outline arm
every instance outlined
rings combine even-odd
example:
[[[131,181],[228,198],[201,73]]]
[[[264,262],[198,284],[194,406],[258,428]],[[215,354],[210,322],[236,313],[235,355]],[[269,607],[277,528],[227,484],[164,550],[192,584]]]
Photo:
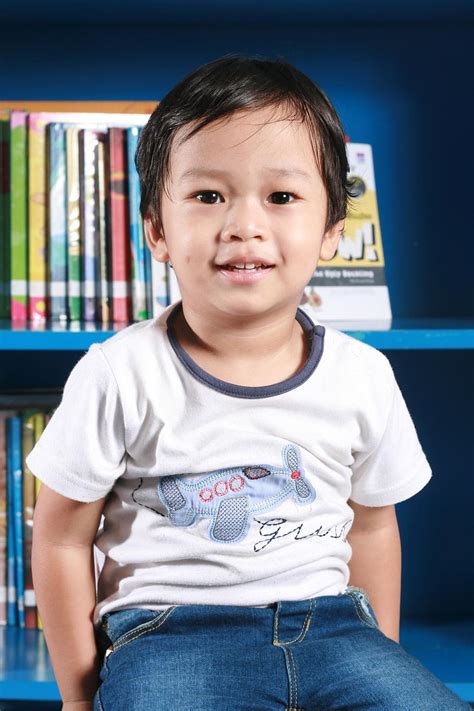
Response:
[[[83,503],[66,498],[42,484],[34,512],[32,556],[33,582],[39,611],[42,619],[47,646],[63,703],[83,701],[90,703],[66,705],[70,708],[92,708],[92,700],[99,685],[99,663],[92,616],[96,601],[93,544],[99,525],[105,499],[89,503]]]
[[[349,563],[350,575],[350,584],[365,590],[377,617],[381,631],[388,637],[399,643],[401,580],[401,543],[395,509],[394,505],[379,507],[366,507],[349,500],[348,504],[354,510],[355,516],[353,525],[348,535],[348,541],[352,548],[352,557]]]

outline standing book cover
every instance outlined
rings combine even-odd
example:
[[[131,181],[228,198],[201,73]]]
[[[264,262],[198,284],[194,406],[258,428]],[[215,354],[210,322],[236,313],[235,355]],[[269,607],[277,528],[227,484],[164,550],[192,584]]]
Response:
[[[348,177],[351,181],[351,192],[353,197],[349,204],[344,231],[340,239],[336,253],[331,260],[321,260],[304,291],[300,306],[319,322],[329,321],[336,328],[362,328],[367,325],[374,330],[390,329],[392,317],[388,288],[385,277],[385,264],[376,191],[372,148],[369,144],[349,143],[345,144],[350,168]]]

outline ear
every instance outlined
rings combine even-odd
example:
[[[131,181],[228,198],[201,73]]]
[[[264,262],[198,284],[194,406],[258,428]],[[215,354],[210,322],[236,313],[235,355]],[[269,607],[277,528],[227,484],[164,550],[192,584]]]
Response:
[[[324,235],[321,246],[320,253],[320,260],[326,261],[330,260],[335,256],[339,241],[344,229],[345,224],[345,220],[342,219],[331,227]]]
[[[143,223],[145,236],[148,247],[153,257],[156,261],[163,262],[169,261],[170,259],[161,223],[158,221],[153,221],[150,213],[147,213]]]

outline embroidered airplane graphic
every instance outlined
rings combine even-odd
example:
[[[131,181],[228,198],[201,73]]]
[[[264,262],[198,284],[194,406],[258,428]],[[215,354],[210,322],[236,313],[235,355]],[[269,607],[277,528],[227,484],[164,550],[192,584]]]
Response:
[[[307,505],[316,499],[316,491],[305,476],[299,451],[295,445],[289,444],[282,449],[283,467],[278,468],[272,465],[250,465],[216,470],[197,480],[194,475],[184,475],[168,476],[161,478],[157,486],[159,498],[166,508],[170,521],[177,527],[190,527],[202,518],[210,518],[209,535],[213,541],[225,543],[235,543],[244,539],[250,528],[254,515],[271,510],[287,499],[293,499],[298,505]]]

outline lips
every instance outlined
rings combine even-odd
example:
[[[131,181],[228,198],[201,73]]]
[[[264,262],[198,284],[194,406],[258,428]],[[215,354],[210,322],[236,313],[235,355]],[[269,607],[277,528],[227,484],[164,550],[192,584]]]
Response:
[[[218,273],[225,279],[227,283],[239,285],[250,284],[262,280],[273,271],[274,265],[268,265],[250,269],[244,268],[237,268],[231,265],[217,265]]]

